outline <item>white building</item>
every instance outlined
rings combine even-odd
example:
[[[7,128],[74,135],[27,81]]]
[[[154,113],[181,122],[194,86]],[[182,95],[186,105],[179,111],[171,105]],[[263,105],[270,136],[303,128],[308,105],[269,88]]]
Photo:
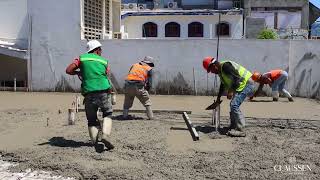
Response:
[[[184,39],[189,38],[216,38],[218,34],[218,27],[220,26],[220,34],[223,38],[234,39],[241,39],[243,36],[243,17],[242,10],[177,10],[161,9],[163,10],[143,11],[122,11],[121,29],[125,35],[124,38],[134,39],[145,38],[180,38]],[[219,13],[220,15],[220,25],[219,24]]]
[[[69,0],[65,1],[47,0],[0,0],[0,7],[0,87],[7,86],[13,87],[15,79],[18,87],[27,87],[31,88],[34,79],[43,79],[45,82],[53,84],[57,82],[61,73],[62,69],[56,69],[56,59],[68,57],[73,57],[81,51],[82,44],[88,39],[108,39],[113,38],[113,34],[120,31],[120,8],[121,4],[120,0]],[[48,66],[49,72],[45,70]]]

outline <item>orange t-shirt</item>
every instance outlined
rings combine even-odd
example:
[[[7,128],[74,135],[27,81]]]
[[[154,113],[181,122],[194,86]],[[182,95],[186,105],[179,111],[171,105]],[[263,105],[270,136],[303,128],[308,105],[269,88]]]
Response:
[[[280,77],[282,70],[278,69],[276,70],[272,70],[269,72],[271,75],[271,77],[270,77],[272,81],[274,81]]]

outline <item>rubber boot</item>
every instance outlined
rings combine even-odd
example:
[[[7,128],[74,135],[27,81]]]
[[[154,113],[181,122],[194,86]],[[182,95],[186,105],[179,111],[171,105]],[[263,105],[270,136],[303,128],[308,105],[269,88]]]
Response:
[[[234,113],[230,112],[229,115],[230,113],[230,124],[229,129],[235,129],[236,127]]]
[[[108,150],[114,149],[114,146],[110,143],[108,139],[109,139],[108,137],[110,136],[112,127],[112,119],[107,117],[106,116],[103,120],[102,127],[102,137],[101,142],[103,142]]]
[[[128,117],[129,109],[123,109],[123,119],[128,119]]]
[[[97,142],[98,136],[99,131],[97,127],[95,126],[89,126],[88,128],[89,134],[91,141],[93,144],[94,146]]]
[[[246,133],[244,131],[245,124],[245,120],[244,116],[240,113],[230,112],[230,114],[233,120],[234,120],[235,128],[233,128],[229,131],[227,135],[228,135],[232,137],[245,137],[246,135]]]
[[[154,118],[153,113],[151,106],[146,106],[146,113],[149,120],[152,120]]]
[[[274,101],[278,101],[279,97],[279,92],[277,91],[272,91],[273,102]]]
[[[287,90],[283,89],[282,88],[282,92],[285,96],[286,97],[287,97],[290,102],[293,102],[293,99],[291,95]]]

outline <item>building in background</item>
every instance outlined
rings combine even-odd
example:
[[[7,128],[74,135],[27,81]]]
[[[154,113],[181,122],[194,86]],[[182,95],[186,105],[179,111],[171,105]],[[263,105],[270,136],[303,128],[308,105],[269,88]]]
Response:
[[[267,28],[274,29],[279,33],[280,38],[287,39],[308,39],[309,21],[309,0],[292,0],[288,1],[278,0],[244,0],[244,7],[246,18],[246,38],[256,38],[258,34],[262,29]]]
[[[243,15],[241,10],[164,10],[143,11],[129,12],[122,13],[122,28],[126,35],[125,37],[130,39],[151,38],[169,39],[176,38],[216,38],[219,32],[218,30],[220,26],[220,36],[224,38],[233,39],[241,39],[243,36]],[[220,25],[219,23],[219,12],[221,15]]]
[[[180,0],[176,1],[170,0],[156,0],[152,1],[142,0],[123,0],[122,9],[121,30],[123,34],[122,38],[128,39],[153,38],[164,38],[168,39],[177,38],[216,38],[219,32],[217,27],[220,27],[220,34],[223,38],[234,39],[239,39],[243,38],[243,12],[241,9],[237,9],[236,6],[240,6],[240,1],[230,0],[200,0],[196,1],[190,0]],[[219,14],[221,14],[221,20],[219,25]]]

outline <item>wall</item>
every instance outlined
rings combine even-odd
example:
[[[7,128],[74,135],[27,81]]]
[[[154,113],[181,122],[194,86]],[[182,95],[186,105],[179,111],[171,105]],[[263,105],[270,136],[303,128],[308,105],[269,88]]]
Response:
[[[128,38],[142,38],[142,25],[147,22],[155,22],[158,26],[158,38],[165,38],[165,24],[169,22],[176,22],[180,24],[181,34],[181,38],[188,38],[188,24],[192,22],[196,21],[200,22],[204,24],[204,38],[210,38],[210,24],[214,25],[212,26],[212,37],[215,37],[215,26],[218,22],[218,16],[205,16],[201,15],[190,16],[184,15],[182,16],[177,15],[173,16],[129,16],[122,20],[122,24],[125,26],[125,30],[128,34]],[[242,30],[243,26],[242,15],[221,15],[221,21],[230,23],[230,31],[231,37],[228,38],[238,39],[242,38]]]
[[[156,58],[155,79],[155,86],[161,81],[173,81],[175,78],[174,84],[183,87],[186,82],[192,92],[194,87],[193,78],[195,77],[196,83],[195,85],[199,93],[214,88],[215,80],[214,76],[210,74],[207,83],[207,73],[203,70],[202,63],[202,59],[206,56],[216,56],[216,40],[126,40],[118,41],[114,41],[104,41],[102,46],[107,47],[104,51],[104,56],[110,59],[111,68],[118,84],[122,85],[125,76],[131,65],[146,55],[150,55]],[[220,46],[220,55],[221,59],[230,59],[240,63],[251,71],[258,70],[262,72],[275,68],[288,69],[288,41],[272,41],[238,40],[222,40]],[[196,72],[194,77],[193,74],[193,69]],[[172,86],[170,83],[165,86]]]
[[[165,40],[157,39],[150,39],[146,40],[138,39],[132,40],[106,40],[102,42],[103,46],[103,56],[110,60],[111,71],[114,82],[118,88],[122,87],[128,70],[132,64],[137,62],[147,54],[156,58],[155,81],[156,93],[183,94],[193,94],[195,89],[198,94],[203,94],[207,91],[217,90],[219,82],[215,75],[205,73],[202,67],[202,59],[206,56],[216,56],[217,39],[169,39]],[[320,85],[320,73],[318,70],[320,66],[320,41],[302,41],[277,40],[221,39],[219,55],[220,59],[228,59],[236,61],[251,71],[257,70],[263,72],[276,68],[284,69],[289,72],[289,77],[288,88],[294,95],[316,97],[320,97],[319,91]],[[78,16],[76,11],[71,11],[70,16],[73,21],[63,22],[64,26],[63,29],[57,28],[58,24],[55,24],[55,19],[64,20],[60,15],[52,14],[35,18],[36,25],[34,29],[35,33],[33,40],[33,60],[32,73],[34,90],[59,90],[58,86],[64,85],[79,89],[80,85],[80,81],[74,76],[69,76],[65,74],[65,68],[71,62],[73,58],[78,56],[81,52],[85,52],[85,47],[86,41],[80,41],[80,31],[76,28],[79,21]],[[67,6],[78,6],[70,0],[65,9],[71,10]],[[55,6],[48,4],[49,7],[54,9]],[[43,7],[43,11],[49,10]],[[37,8],[37,12],[42,11]],[[47,21],[52,23],[46,24]]]
[[[290,60],[290,65],[289,63],[290,71],[291,79],[290,88],[293,94],[308,97],[314,97],[312,98],[318,97],[320,100],[320,70],[319,72],[320,64],[320,42],[316,40],[314,41],[291,41]]]
[[[246,34],[246,38],[252,39],[256,39],[261,31],[265,28],[266,28],[266,20],[263,18],[255,18],[247,17],[245,21],[246,25],[245,34]]]
[[[27,47],[28,31],[28,26],[27,5],[27,0],[1,0],[0,3],[1,10],[0,13],[0,22],[1,26],[0,31],[0,39],[3,39],[15,42],[18,46],[26,48]]]
[[[28,11],[32,17],[32,63],[31,61],[32,67],[30,70],[32,74],[32,86],[36,90],[43,89],[55,89],[59,82],[64,82],[64,78],[62,78],[65,73],[65,68],[66,64],[71,62],[73,58],[77,57],[81,51],[85,49],[80,49],[81,45],[80,36],[80,0],[70,0],[57,3],[57,1],[47,0],[28,0]],[[71,83],[75,81],[75,77],[65,76],[66,79]]]

